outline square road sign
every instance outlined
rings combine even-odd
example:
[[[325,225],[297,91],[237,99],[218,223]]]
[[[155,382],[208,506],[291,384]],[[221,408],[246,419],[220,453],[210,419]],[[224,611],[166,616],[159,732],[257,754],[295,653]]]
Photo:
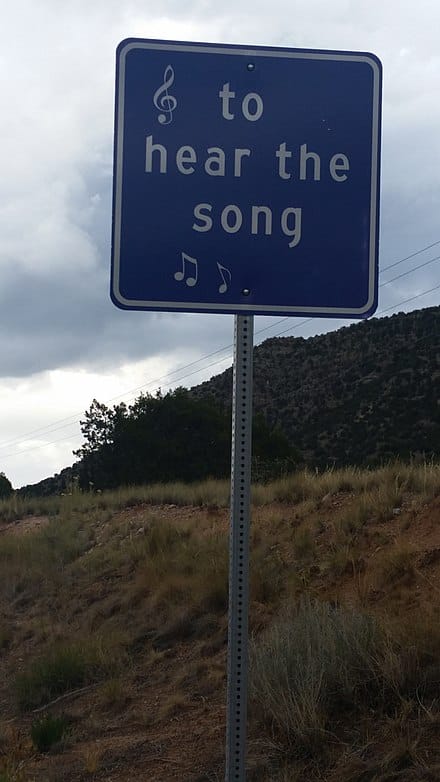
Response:
[[[128,39],[118,45],[117,64],[111,295],[116,305],[127,309],[354,317],[367,317],[377,308],[377,275],[382,68],[373,54],[361,53]]]

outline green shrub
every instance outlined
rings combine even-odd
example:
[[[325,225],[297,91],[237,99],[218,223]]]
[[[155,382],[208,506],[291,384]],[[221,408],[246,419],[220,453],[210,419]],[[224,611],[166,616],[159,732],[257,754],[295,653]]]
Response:
[[[340,714],[342,709],[352,709],[373,698],[378,698],[385,687],[383,662],[387,658],[387,639],[376,622],[368,616],[304,598],[295,611],[287,611],[259,638],[251,644],[250,690],[253,715],[261,721],[291,749],[301,752],[316,750],[322,744],[332,715]]]
[[[113,673],[118,664],[118,657],[117,650],[104,647],[100,639],[93,641],[60,645],[53,648],[44,656],[32,662],[27,670],[17,675],[15,685],[19,706],[23,709],[35,707],[48,702],[59,695],[105,677]]]
[[[31,727],[31,736],[34,747],[41,752],[47,752],[52,746],[60,741],[66,733],[68,726],[68,721],[64,716],[58,717],[50,715],[49,714],[34,722]]]

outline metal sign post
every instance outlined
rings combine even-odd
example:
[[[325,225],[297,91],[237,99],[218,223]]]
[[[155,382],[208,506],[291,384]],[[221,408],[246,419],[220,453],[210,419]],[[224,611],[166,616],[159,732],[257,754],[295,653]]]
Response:
[[[244,782],[246,775],[246,734],[247,712],[249,570],[249,545],[252,419],[253,316],[235,315],[232,434],[231,493],[229,571],[229,610],[227,715],[226,782]]]

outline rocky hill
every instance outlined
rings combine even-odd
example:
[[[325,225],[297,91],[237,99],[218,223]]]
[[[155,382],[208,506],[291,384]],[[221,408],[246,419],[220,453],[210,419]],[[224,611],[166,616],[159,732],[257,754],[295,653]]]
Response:
[[[254,409],[262,414],[270,424],[283,430],[292,445],[296,446],[309,465],[375,465],[396,457],[438,457],[440,453],[440,306],[379,319],[372,319],[322,335],[306,339],[293,337],[268,339],[254,350]],[[223,404],[231,405],[232,369],[228,370],[191,390],[197,396],[210,395]]]

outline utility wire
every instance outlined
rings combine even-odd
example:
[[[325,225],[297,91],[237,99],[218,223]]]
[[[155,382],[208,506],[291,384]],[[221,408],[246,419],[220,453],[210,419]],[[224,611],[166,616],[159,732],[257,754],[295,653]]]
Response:
[[[82,412],[58,420],[47,425],[28,431],[25,435],[25,439],[21,436],[9,440],[0,445],[0,449],[21,442],[25,442],[30,439],[29,435],[45,432],[51,433],[67,427],[76,425],[78,421],[78,416],[82,415]],[[232,348],[230,344],[208,354],[165,375],[122,393],[106,400],[105,405],[126,395],[135,393],[148,386],[155,385],[166,379],[171,379],[171,375],[202,362],[211,357]],[[439,240],[387,266],[380,270],[379,274],[404,262],[440,244]],[[255,332],[257,335],[274,328],[291,319],[290,315],[266,327]],[[427,265],[440,257],[440,256],[407,272],[403,276],[409,274],[425,265]],[[310,318],[292,328],[297,328],[313,320],[313,318]],[[400,278],[397,277],[382,284],[380,287]],[[279,336],[287,331],[294,330],[290,328],[274,336]]]
[[[436,290],[440,290],[440,284],[433,287],[428,290],[418,294],[405,300],[400,302],[396,305],[394,305],[385,309],[380,310],[380,314],[382,314],[396,308],[397,307],[415,300]]]
[[[221,362],[214,362],[179,378],[171,378],[176,374],[195,365],[205,361],[209,358],[232,348],[231,344],[218,349],[165,375],[122,393],[106,400],[105,405],[126,395],[135,393],[147,387],[155,386],[162,381],[167,380],[179,381]],[[24,443],[33,439],[28,435],[40,434],[44,432],[51,434],[69,426],[76,426],[78,422],[78,416],[83,413],[77,413],[47,425],[28,431],[24,438],[20,436],[5,442],[0,446],[0,450],[19,443]],[[382,283],[379,287],[381,288],[391,283],[439,260],[440,256],[436,257],[407,271],[402,274]],[[414,257],[439,244],[439,240],[383,268],[380,273],[396,266]],[[268,326],[256,331],[256,335],[260,334],[278,326],[287,321],[291,321],[291,316],[283,318]],[[309,318],[273,336],[277,337],[294,330],[314,320],[314,318]],[[7,454],[0,458],[8,458],[9,454]],[[405,303],[415,299],[407,299]],[[15,453],[24,453],[27,451],[20,451]],[[225,356],[221,361],[227,360]],[[427,291],[423,296],[432,291]],[[60,442],[60,440],[51,442]],[[389,310],[381,310],[384,312]]]
[[[33,446],[27,449],[13,452],[13,453],[3,455],[1,458],[4,459],[19,455],[25,454],[31,451],[46,447],[69,439],[75,439],[82,435],[78,434],[76,435],[70,435],[51,442]],[[440,289],[440,284],[431,288],[387,308],[380,310],[378,314],[382,314],[397,308],[402,305],[418,299],[436,290]],[[300,324],[296,324],[293,328],[290,328],[276,335],[277,337],[284,333],[291,331],[314,319],[310,318]],[[179,381],[198,373],[201,370],[195,370],[184,375],[177,379]],[[223,358],[205,366],[204,369],[206,369],[216,365],[226,360],[228,357]],[[286,318],[284,320],[288,320],[291,318]],[[21,441],[26,443],[26,440]]]
[[[381,288],[406,276],[410,274],[439,260],[440,256],[437,256],[432,259],[421,264],[391,279],[384,282],[380,285]]]
[[[204,366],[198,369],[194,372],[189,373],[177,378],[170,377],[196,365],[207,359],[232,348],[231,344],[214,351],[167,374],[134,388],[128,390],[105,401],[105,405],[126,395],[135,393],[147,387],[155,386],[162,381],[167,380],[179,381],[230,358],[230,356],[226,356],[219,361]],[[78,417],[82,412],[57,421],[51,424],[37,428],[26,433],[25,439],[21,436],[5,442],[0,447],[0,449],[19,443],[23,443],[33,439],[27,436],[44,432],[52,433],[70,426],[75,426],[78,422]],[[276,323],[257,331],[256,334],[260,334],[279,324],[292,319],[287,316]],[[293,328],[298,328],[314,319],[309,318],[295,325]]]
[[[394,267],[422,253],[431,248],[440,244],[440,240],[435,242],[409,255],[404,258],[397,261],[385,267],[381,270],[382,272]]]

